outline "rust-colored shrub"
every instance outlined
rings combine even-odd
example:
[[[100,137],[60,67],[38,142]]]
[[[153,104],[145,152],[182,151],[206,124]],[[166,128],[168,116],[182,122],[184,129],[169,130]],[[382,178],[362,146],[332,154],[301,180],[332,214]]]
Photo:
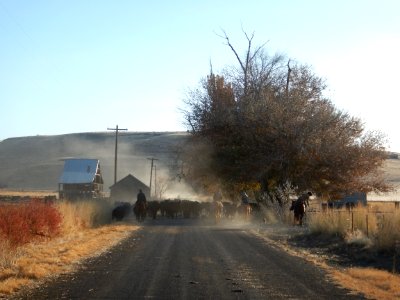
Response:
[[[62,220],[61,215],[57,209],[53,204],[49,204],[37,199],[33,199],[27,203],[16,204],[12,205],[0,205],[0,236],[5,239],[13,246],[21,245],[29,242],[39,237],[51,237],[58,234],[60,226]]]

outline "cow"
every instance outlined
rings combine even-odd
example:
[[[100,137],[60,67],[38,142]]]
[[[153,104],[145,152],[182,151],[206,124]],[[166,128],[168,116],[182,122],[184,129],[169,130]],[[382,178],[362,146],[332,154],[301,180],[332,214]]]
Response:
[[[225,201],[221,203],[223,203],[224,210],[224,214],[226,218],[230,219],[234,218],[237,211],[237,209],[236,205],[231,202]]]
[[[122,203],[118,203],[116,207],[112,210],[112,220],[121,221],[124,217],[128,216],[131,210],[131,204],[127,202],[120,202]]]
[[[160,209],[160,205],[161,206],[159,201],[149,201],[147,204],[147,213],[153,218],[151,219],[156,219],[157,214]]]
[[[164,216],[168,218],[176,218],[180,215],[182,211],[181,206],[181,200],[179,199],[169,200],[169,199],[161,202],[161,208],[160,206],[162,216]]]

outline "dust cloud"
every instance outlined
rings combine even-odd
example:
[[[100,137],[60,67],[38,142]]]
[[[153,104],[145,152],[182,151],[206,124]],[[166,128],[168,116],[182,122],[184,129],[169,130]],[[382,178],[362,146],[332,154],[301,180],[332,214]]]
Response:
[[[118,138],[117,165],[117,182],[130,174],[149,186],[150,181],[151,161],[149,158],[153,157],[158,159],[154,161],[157,171],[157,177],[166,177],[170,171],[168,166],[172,164],[173,155],[167,151],[160,152],[158,142],[153,136],[145,134],[135,133],[137,134],[121,134]],[[115,148],[115,135],[110,133],[105,133],[100,135],[98,134],[89,134],[76,137],[70,137],[64,143],[64,157],[87,158],[99,159],[104,182],[104,188],[106,192],[114,182]],[[153,184],[156,177],[153,170]]]

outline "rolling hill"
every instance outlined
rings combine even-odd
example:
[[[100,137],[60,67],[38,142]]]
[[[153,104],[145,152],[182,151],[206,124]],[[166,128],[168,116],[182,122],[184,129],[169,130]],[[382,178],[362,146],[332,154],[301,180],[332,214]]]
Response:
[[[63,170],[63,158],[99,158],[104,181],[105,192],[114,182],[114,168],[115,134],[111,132],[101,132],[99,133],[82,133],[48,136],[37,136],[10,138],[0,142],[0,187],[13,189],[52,190],[56,191],[58,187],[58,180]],[[187,138],[187,132],[125,132],[118,135],[118,180],[129,174],[133,175],[142,181],[148,184],[150,177],[150,157],[157,158],[157,172],[166,173],[172,171],[172,165],[175,160],[177,147],[181,146]]]

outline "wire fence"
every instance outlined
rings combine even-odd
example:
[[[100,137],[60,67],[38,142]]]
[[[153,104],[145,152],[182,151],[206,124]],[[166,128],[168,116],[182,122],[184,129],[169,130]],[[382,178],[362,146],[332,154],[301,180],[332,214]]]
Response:
[[[307,210],[305,220],[305,222],[311,232],[320,233],[325,233],[343,236],[353,240],[359,239],[360,240],[367,238],[368,241],[373,243],[376,248],[385,250],[394,251],[396,244],[400,239],[400,210],[395,202],[378,203],[365,206],[360,206],[337,209],[333,209],[315,206]]]

